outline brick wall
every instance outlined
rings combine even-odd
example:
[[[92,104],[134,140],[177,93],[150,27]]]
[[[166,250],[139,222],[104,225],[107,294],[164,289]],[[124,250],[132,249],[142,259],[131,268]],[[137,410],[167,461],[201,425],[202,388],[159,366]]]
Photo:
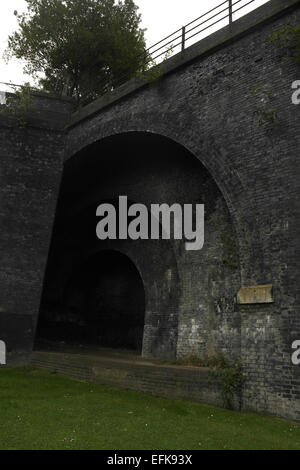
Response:
[[[38,313],[47,258],[63,162],[65,134],[62,130],[70,113],[70,103],[45,96],[36,95],[31,101],[34,107],[26,128],[18,127],[14,121],[2,115],[0,119],[0,151],[1,155],[0,172],[0,242],[1,252],[0,281],[1,289],[0,312],[0,338],[6,342],[8,352],[32,349],[34,331]]]
[[[300,367],[291,364],[291,341],[300,338],[299,307],[299,166],[298,162],[299,134],[299,108],[291,103],[291,83],[299,77],[299,69],[280,52],[274,50],[268,40],[269,35],[282,25],[300,22],[299,2],[294,0],[273,0],[235,23],[233,33],[222,30],[188,49],[185,54],[173,57],[164,67],[164,76],[156,86],[132,83],[108,97],[99,100],[73,116],[69,126],[66,146],[60,124],[53,126],[60,105],[64,115],[66,104],[55,103],[54,116],[49,108],[43,121],[40,116],[26,132],[1,123],[2,142],[1,185],[1,241],[3,260],[0,270],[2,290],[1,309],[2,329],[14,348],[31,347],[33,325],[36,320],[63,156],[65,160],[65,170],[86,159],[86,168],[90,165],[91,145],[95,145],[99,166],[105,159],[104,145],[107,138],[117,149],[118,134],[132,135],[133,140],[141,132],[146,150],[149,141],[148,137],[168,139],[166,154],[170,158],[174,145],[200,161],[196,179],[207,171],[211,180],[212,221],[206,223],[208,237],[204,250],[189,257],[180,244],[167,242],[119,246],[134,262],[142,275],[149,302],[144,337],[144,354],[164,356],[184,355],[194,350],[199,354],[209,349],[219,349],[226,355],[237,354],[242,359],[245,381],[243,395],[243,407],[300,419]],[[174,202],[176,187],[182,200],[203,201],[206,191],[196,194],[196,185],[188,167],[178,176],[179,186],[171,170],[147,179],[141,168],[119,184],[112,175],[107,181],[107,192],[93,193],[93,203],[105,197],[117,197],[125,182],[133,200],[149,204],[155,195],[164,202]],[[235,295],[241,285],[273,284],[274,303],[236,306]],[[222,215],[225,229],[237,242],[239,255],[239,269],[231,273],[220,261],[224,256],[224,246],[218,242],[214,221]],[[258,124],[254,113],[268,89],[272,91],[271,107],[277,111],[278,118],[272,123]],[[75,213],[88,207],[92,196],[82,178],[81,200],[76,200]],[[84,255],[92,254],[100,248],[90,246],[81,238]],[[130,152],[118,151],[123,158],[123,168],[130,164]],[[169,269],[175,274],[169,286]]]
[[[226,319],[226,305],[231,305],[227,319],[220,330],[213,335],[213,326],[209,327],[210,334],[224,342],[223,351],[241,342],[241,357],[245,373],[244,407],[300,418],[300,368],[291,364],[291,343],[299,337],[298,284],[299,243],[298,239],[299,217],[296,213],[296,205],[299,198],[299,170],[298,159],[299,137],[299,108],[291,103],[291,83],[299,77],[299,69],[283,54],[273,49],[268,39],[271,33],[284,24],[295,24],[300,21],[299,2],[280,2],[273,0],[235,24],[232,37],[224,30],[195,45],[187,55],[174,57],[165,68],[166,74],[156,87],[130,85],[110,99],[100,100],[82,112],[74,116],[68,139],[68,158],[90,144],[120,133],[139,131],[162,135],[178,143],[197,157],[210,173],[224,197],[238,241],[240,260],[240,284],[245,285],[273,284],[274,303],[239,307],[239,315],[234,315],[233,295],[227,299],[222,294],[214,306],[214,311]],[[185,354],[205,338],[206,330],[197,313],[191,308],[190,299],[198,301],[201,296],[199,286],[205,275],[194,269],[194,263],[184,261],[175,249],[180,281],[181,298],[179,321],[178,354]],[[278,118],[272,123],[259,124],[254,113],[268,89],[273,96],[269,106],[277,111]],[[235,289],[236,279],[228,282],[229,291]],[[215,286],[210,277],[210,286]],[[254,26],[247,30],[250,22]]]

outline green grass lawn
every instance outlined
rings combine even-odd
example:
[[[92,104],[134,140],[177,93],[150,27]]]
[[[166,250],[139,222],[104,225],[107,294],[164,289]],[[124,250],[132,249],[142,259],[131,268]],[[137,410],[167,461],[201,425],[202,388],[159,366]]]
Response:
[[[123,391],[63,377],[42,370],[26,369],[1,369],[0,374],[0,449],[67,449],[144,450],[241,449],[300,449],[300,425],[284,420],[251,413],[239,413],[187,401],[158,398],[135,392]]]

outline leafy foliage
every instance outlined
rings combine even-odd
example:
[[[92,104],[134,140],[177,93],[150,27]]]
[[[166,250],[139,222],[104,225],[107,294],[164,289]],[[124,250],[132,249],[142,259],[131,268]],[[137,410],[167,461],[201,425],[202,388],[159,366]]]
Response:
[[[8,60],[13,56],[27,61],[24,71],[37,79],[41,72],[45,76],[38,81],[45,91],[60,92],[64,90],[67,95],[76,97],[78,101],[88,102],[96,98],[105,92],[111,90],[133,76],[142,68],[145,48],[144,31],[139,27],[141,18],[137,11],[138,9],[133,0],[119,0],[117,4],[114,0],[27,0],[27,12],[23,14],[14,13],[18,18],[19,30],[10,35],[6,55]]]
[[[222,264],[231,270],[234,271],[238,269],[240,264],[239,249],[234,234],[229,232],[227,228],[227,224],[221,201],[222,200],[218,200],[216,206],[217,214],[219,214],[215,218],[215,224],[219,242],[223,249],[223,254],[221,260]]]
[[[151,55],[147,52],[145,55],[145,61],[146,67],[141,71],[137,71],[136,77],[147,83],[151,85],[156,85],[163,76],[163,72],[160,64],[156,64],[155,60],[152,59]],[[174,48],[172,44],[164,54],[162,58],[161,63],[169,59],[173,52]]]
[[[239,255],[238,246],[236,241],[232,236],[225,232],[221,232],[220,234],[220,238],[222,243],[225,250],[225,254],[222,259],[222,263],[232,270],[234,270],[238,269],[239,265]]]
[[[199,357],[196,354],[192,353],[182,358],[179,358],[173,361],[160,361],[163,363],[171,363],[175,365],[191,366],[198,367],[209,368],[212,375],[218,382],[220,385],[221,394],[224,405],[228,408],[232,408],[232,401],[235,396],[239,396],[241,389],[243,380],[242,373],[242,367],[240,362],[235,360],[229,361],[222,353],[215,353],[209,356]]]
[[[261,104],[255,106],[253,112],[255,118],[260,126],[267,123],[274,123],[278,117],[277,109],[271,107],[274,98],[272,90],[261,87],[257,87],[252,90],[252,94],[257,95]]]
[[[221,387],[221,395],[225,406],[231,409],[232,405],[232,400],[235,395],[239,393],[242,385],[242,367],[239,362],[235,362],[231,363],[226,361],[222,368],[217,366],[212,367],[212,372],[215,377],[219,380]]]
[[[29,83],[26,83],[21,90],[15,90],[14,95],[8,95],[7,103],[0,111],[0,115],[5,115],[11,117],[15,119],[18,127],[22,128],[26,127],[28,122],[28,118],[34,107],[32,103],[31,96],[31,89]]]
[[[288,25],[284,25],[274,32],[269,38],[270,42],[278,49],[284,49],[288,52],[288,56],[296,63],[300,64],[300,23],[294,26]]]

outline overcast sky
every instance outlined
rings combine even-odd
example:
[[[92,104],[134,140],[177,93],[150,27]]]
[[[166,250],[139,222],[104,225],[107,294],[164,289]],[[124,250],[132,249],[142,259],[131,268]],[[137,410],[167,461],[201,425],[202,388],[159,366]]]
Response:
[[[179,28],[183,25],[188,23],[214,7],[222,3],[223,0],[135,0],[135,3],[139,6],[142,17],[142,27],[147,28],[146,37],[148,47]],[[13,13],[15,9],[20,13],[26,9],[26,0],[1,0],[0,5],[0,82],[9,82],[17,84],[22,84],[27,81],[31,81],[29,76],[22,73],[23,65],[21,61],[12,60],[7,64],[3,61],[2,56],[7,44],[8,35],[17,29],[17,22]],[[265,3],[270,0],[254,0],[252,4],[242,10],[245,13]],[[248,3],[250,0],[240,0],[239,6]],[[0,90],[4,90],[7,88],[0,83]],[[241,15],[239,11],[235,16]]]

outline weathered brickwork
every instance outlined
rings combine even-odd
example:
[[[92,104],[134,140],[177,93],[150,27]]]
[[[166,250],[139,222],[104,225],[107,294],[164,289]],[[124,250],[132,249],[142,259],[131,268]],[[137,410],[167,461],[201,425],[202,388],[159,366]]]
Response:
[[[154,364],[150,362],[130,360],[127,356],[125,360],[119,359],[111,360],[104,357],[91,356],[58,352],[33,352],[31,359],[31,364],[37,367],[54,371],[60,374],[105,385],[131,390],[137,390],[144,393],[170,398],[181,399],[186,399],[208,403],[213,405],[224,406],[220,395],[220,386],[207,369],[187,368],[176,366]],[[231,403],[235,409],[239,409],[239,398],[235,396]]]
[[[0,325],[1,337],[7,344],[8,352],[27,350],[32,348],[35,325],[39,308],[42,286],[50,241],[64,154],[65,133],[61,130],[70,112],[70,104],[56,99],[35,96],[33,101],[36,111],[31,117],[29,126],[24,129],[17,126],[2,115],[0,123],[1,158],[0,187],[0,237],[1,255],[0,278],[1,287],[0,316]]]
[[[223,241],[224,236],[235,241],[231,219],[225,202],[215,182],[202,165],[191,155],[179,146],[161,137],[142,133],[130,133],[93,145],[66,163],[57,213],[55,236],[52,243],[48,273],[49,285],[46,293],[54,309],[62,310],[65,287],[70,274],[87,259],[101,250],[114,249],[128,255],[138,268],[144,283],[146,302],[143,354],[147,356],[174,358],[178,356],[212,354],[218,351],[227,355],[240,357],[239,332],[239,316],[234,299],[240,284],[238,258],[234,266],[230,266],[230,258],[225,262],[229,248]],[[199,251],[186,251],[183,240],[176,241],[162,240],[125,240],[99,241],[95,235],[97,204],[125,194],[132,201],[143,203],[148,207],[152,204],[172,203],[186,204],[205,203],[205,247]]]
[[[221,352],[227,356],[240,358],[243,365],[244,380],[242,406],[300,420],[300,366],[291,365],[292,341],[300,338],[299,293],[299,165],[298,161],[300,108],[291,103],[291,83],[299,78],[300,70],[268,41],[269,35],[281,25],[300,22],[300,2],[273,0],[235,24],[232,37],[228,32],[219,32],[186,51],[186,55],[169,59],[170,69],[155,86],[128,85],[115,99],[105,98],[74,115],[67,129],[67,144],[62,132],[31,128],[25,133],[13,128],[1,128],[5,143],[3,176],[1,213],[6,229],[1,237],[5,262],[1,267],[5,291],[1,316],[8,325],[16,324],[5,320],[18,314],[18,321],[37,315],[43,275],[63,157],[65,161],[64,172],[50,257],[61,260],[60,279],[52,290],[60,290],[72,270],[88,257],[103,249],[116,249],[127,255],[136,265],[144,282],[146,306],[143,351],[144,356],[170,357]],[[182,242],[126,241],[99,243],[95,238],[95,218],[91,219],[89,233],[85,233],[85,222],[100,202],[114,199],[125,193],[131,201],[149,204],[157,202],[206,203],[206,243],[200,252],[185,252]],[[241,286],[273,285],[274,303],[237,305],[236,295]],[[277,110],[275,122],[259,123],[254,110],[260,107],[266,90],[273,92],[270,107]],[[235,241],[238,248],[233,264],[228,262],[227,239]],[[55,270],[47,274],[55,284]],[[28,173],[22,167],[25,154]],[[21,184],[28,180],[29,192]],[[32,341],[32,334],[28,334],[28,347]],[[24,323],[23,331],[33,328]]]

